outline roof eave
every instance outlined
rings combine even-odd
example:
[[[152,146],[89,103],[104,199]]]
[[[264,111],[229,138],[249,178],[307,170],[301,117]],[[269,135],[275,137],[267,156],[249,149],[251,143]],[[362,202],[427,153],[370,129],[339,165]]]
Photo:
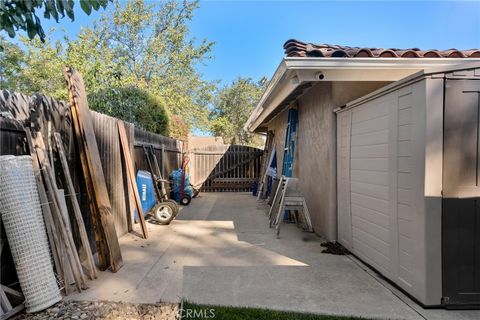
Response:
[[[286,57],[281,61],[264,93],[244,126],[247,131],[254,132],[262,125],[264,120],[273,112],[288,95],[300,85],[309,82],[334,81],[397,81],[421,70],[439,67],[445,67],[472,62],[480,62],[480,58],[329,58],[307,57]]]

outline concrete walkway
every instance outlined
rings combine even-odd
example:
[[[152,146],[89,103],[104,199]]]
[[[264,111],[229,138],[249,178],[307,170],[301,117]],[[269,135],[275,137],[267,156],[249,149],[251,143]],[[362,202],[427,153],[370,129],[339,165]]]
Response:
[[[378,277],[373,272],[351,257],[322,254],[321,239],[312,234],[302,232],[293,225],[283,225],[280,240],[276,238],[265,217],[266,206],[247,193],[207,193],[192,201],[169,226],[148,225],[150,239],[144,240],[130,234],[120,239],[125,265],[118,273],[101,272],[98,279],[90,283],[91,288],[81,294],[73,294],[70,298],[80,300],[105,300],[142,303],[177,302],[183,299],[199,303],[255,307],[327,314],[350,315],[384,319],[480,319],[480,311],[462,311],[424,310]]]

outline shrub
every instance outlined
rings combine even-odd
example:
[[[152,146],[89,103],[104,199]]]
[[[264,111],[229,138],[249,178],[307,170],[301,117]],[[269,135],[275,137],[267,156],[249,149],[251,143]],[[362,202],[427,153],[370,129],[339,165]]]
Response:
[[[95,92],[88,95],[88,101],[91,109],[132,123],[148,131],[166,136],[170,135],[170,117],[168,111],[163,102],[160,98],[142,89],[135,87],[123,87],[117,88],[113,87],[108,89]]]

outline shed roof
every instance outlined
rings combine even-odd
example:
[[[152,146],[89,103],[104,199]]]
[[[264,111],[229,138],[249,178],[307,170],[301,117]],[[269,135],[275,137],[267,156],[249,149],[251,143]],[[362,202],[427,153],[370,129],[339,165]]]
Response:
[[[472,63],[467,63],[455,66],[437,68],[425,69],[415,73],[400,80],[389,84],[361,97],[349,102],[344,106],[335,109],[334,112],[338,113],[352,108],[372,99],[416,82],[428,77],[432,78],[451,79],[459,79],[463,80],[472,79],[477,81],[480,80],[480,62],[476,62]]]
[[[461,50],[455,49],[440,50],[434,49],[426,50],[422,50],[418,48],[401,49],[395,48],[378,48],[356,47],[344,46],[338,45],[305,43],[294,39],[290,39],[285,42],[284,47],[285,53],[287,57],[313,57],[336,58],[352,58],[356,57],[367,58],[450,58],[480,58],[480,49]]]

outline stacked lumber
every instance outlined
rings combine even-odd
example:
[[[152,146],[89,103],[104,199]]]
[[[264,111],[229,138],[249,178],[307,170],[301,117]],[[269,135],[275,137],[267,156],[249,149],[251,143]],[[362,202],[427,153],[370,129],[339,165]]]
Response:
[[[87,288],[85,274],[83,268],[73,237],[72,226],[66,206],[65,198],[58,188],[46,151],[45,144],[42,135],[38,132],[31,132],[29,128],[25,128],[26,137],[32,159],[40,201],[42,205],[42,211],[55,267],[56,272],[66,295],[70,293],[70,286],[73,285],[79,292]],[[89,246],[88,239],[82,238],[82,245],[87,255],[87,265],[86,270],[90,279],[96,278],[96,272],[92,254]],[[80,233],[87,234],[81,214],[75,218],[76,226]],[[75,196],[70,196],[73,208],[78,207],[78,203]],[[63,170],[67,181],[70,179],[68,168]]]
[[[45,228],[54,271],[51,278],[55,278],[60,289],[66,296],[75,291],[87,290],[87,279],[93,280],[97,278],[97,267],[103,271],[109,269],[115,273],[123,266],[123,262],[114,221],[109,195],[102,166],[91,114],[88,105],[82,75],[70,68],[65,68],[65,77],[67,81],[72,128],[72,140],[70,140],[70,125],[67,130],[60,125],[51,123],[52,110],[48,108],[38,108],[31,106],[29,117],[24,122],[20,122],[12,116],[8,120],[15,124],[22,144],[22,155],[26,152],[30,155]],[[147,228],[136,183],[134,163],[132,159],[124,123],[118,119],[117,124],[121,155],[126,173],[126,183],[132,191],[130,195],[138,215],[143,238],[147,238]],[[25,308],[28,313],[28,291],[20,292],[8,287],[0,286],[0,319],[6,319]],[[89,213],[82,214],[79,195],[75,188],[86,191]],[[81,165],[81,173],[78,177],[69,167],[73,156],[79,158]],[[92,227],[96,248],[91,246],[88,231]],[[77,145],[78,154],[72,155],[73,142]],[[84,222],[84,217],[88,217],[87,224],[87,229]],[[95,252],[99,260],[93,260]],[[0,246],[0,254],[3,244],[3,240]]]
[[[108,194],[94,131],[83,80],[81,75],[70,67],[65,68],[65,76],[67,83],[71,110],[77,144],[80,152],[80,156],[92,217],[92,224],[94,229],[100,270],[105,270],[111,268],[112,272],[116,272],[123,266],[123,262],[114,224],[114,219]]]

